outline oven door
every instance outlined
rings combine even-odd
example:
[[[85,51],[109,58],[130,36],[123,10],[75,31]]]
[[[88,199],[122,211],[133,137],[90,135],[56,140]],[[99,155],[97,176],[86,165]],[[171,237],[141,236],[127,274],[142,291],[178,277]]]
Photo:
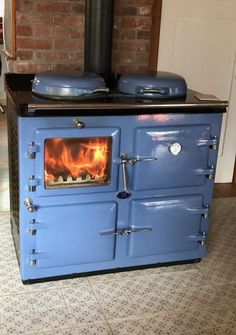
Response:
[[[62,195],[85,194],[107,192],[112,192],[117,190],[117,182],[120,132],[118,128],[106,127],[108,128],[93,128],[79,129],[69,128],[47,129],[37,129],[35,137],[35,147],[37,152],[35,162],[35,176],[33,180],[29,180],[30,185],[36,185],[36,194],[39,196],[53,196]]]
[[[137,129],[135,133],[134,156],[137,157],[137,163],[134,164],[133,171],[133,190],[161,189],[202,185],[206,183],[207,178],[213,178],[214,173],[214,169],[208,165],[209,152],[213,147],[214,141],[211,137],[211,127],[208,125],[189,125],[191,126],[165,127],[157,127]]]
[[[157,255],[165,255],[168,262],[168,255],[170,255],[170,260],[174,260],[173,255],[181,254],[181,259],[188,259],[192,252],[196,252],[196,256],[191,258],[197,258],[197,252],[204,247],[206,237],[203,228],[206,224],[207,220],[208,208],[204,208],[202,196],[198,195],[187,196],[165,197],[155,199],[134,200],[131,204],[131,209],[130,220],[131,224],[129,238],[129,257],[139,257]]]
[[[39,268],[44,268],[74,266],[73,272],[80,272],[80,265],[82,264],[113,261],[115,254],[116,238],[115,234],[106,234],[107,232],[116,231],[117,203],[111,201],[109,202],[103,202],[80,204],[61,206],[44,206],[37,211],[35,228],[38,230],[34,236],[37,253],[31,256],[37,261],[35,265]],[[62,268],[62,275],[64,270]]]

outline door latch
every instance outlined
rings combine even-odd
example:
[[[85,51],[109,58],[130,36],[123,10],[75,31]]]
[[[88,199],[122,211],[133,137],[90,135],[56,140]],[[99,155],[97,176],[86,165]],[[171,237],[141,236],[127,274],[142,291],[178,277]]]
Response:
[[[150,227],[142,227],[138,228],[132,227],[127,227],[129,228],[118,229],[115,231],[107,231],[101,232],[100,231],[99,236],[107,236],[111,235],[116,236],[130,235],[131,233],[146,232],[152,231],[152,228]]]

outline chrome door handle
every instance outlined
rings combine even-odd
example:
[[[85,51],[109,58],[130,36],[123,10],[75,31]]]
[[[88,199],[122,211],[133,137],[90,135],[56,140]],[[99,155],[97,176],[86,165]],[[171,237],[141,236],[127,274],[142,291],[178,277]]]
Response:
[[[129,158],[128,161],[129,164],[133,165],[139,162],[153,161],[158,159],[155,157],[151,157],[143,158],[135,157],[133,158]]]
[[[126,169],[126,165],[128,161],[128,157],[127,154],[122,154],[120,158],[121,158],[122,175],[123,181],[123,186],[124,190],[118,193],[117,196],[120,199],[126,199],[131,196],[131,194],[128,190],[128,178]]]

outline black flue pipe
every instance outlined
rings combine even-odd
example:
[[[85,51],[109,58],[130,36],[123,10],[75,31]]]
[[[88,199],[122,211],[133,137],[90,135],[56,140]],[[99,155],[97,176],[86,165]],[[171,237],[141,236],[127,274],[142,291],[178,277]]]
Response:
[[[111,69],[112,65],[112,44],[113,32],[114,10],[114,0],[86,0],[85,21],[85,40],[84,63],[84,68],[85,72],[94,72],[103,76],[108,77],[112,73]]]

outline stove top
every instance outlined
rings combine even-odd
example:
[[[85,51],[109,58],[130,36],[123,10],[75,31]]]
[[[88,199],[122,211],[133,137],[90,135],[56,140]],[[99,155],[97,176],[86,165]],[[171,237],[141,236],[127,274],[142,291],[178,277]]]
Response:
[[[102,94],[98,94],[87,97],[81,97],[75,100],[63,99],[65,100],[44,98],[32,94],[32,81],[35,74],[18,74],[8,73],[5,78],[6,80],[6,89],[14,101],[18,108],[18,112],[19,116],[52,116],[60,110],[60,116],[77,114],[92,115],[100,115],[113,114],[117,115],[157,113],[169,113],[171,108],[172,113],[183,113],[183,107],[185,112],[194,113],[196,108],[204,112],[208,112],[215,111],[216,107],[220,112],[228,106],[227,101],[217,99],[213,100],[203,99],[199,100],[196,96],[196,92],[192,90],[188,90],[185,98],[171,99],[142,98],[127,94],[117,92],[116,90],[112,90],[108,93]]]

